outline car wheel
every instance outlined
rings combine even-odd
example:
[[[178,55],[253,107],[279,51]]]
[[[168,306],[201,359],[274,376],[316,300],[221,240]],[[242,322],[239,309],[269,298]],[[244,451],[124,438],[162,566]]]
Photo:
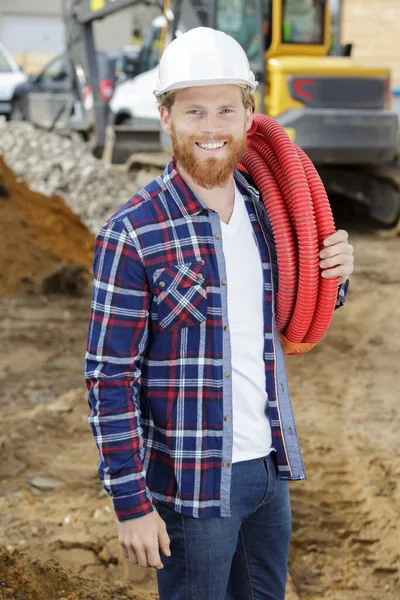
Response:
[[[16,121],[21,121],[25,120],[24,114],[21,101],[17,100],[13,100],[12,107],[10,115],[10,119]]]

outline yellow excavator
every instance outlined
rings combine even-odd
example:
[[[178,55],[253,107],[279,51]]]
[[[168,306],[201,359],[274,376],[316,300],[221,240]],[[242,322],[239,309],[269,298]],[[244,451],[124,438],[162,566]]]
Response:
[[[256,112],[263,112],[275,118],[286,130],[289,135],[310,157],[318,169],[329,195],[345,197],[363,204],[371,217],[383,226],[393,226],[398,222],[400,214],[400,172],[396,165],[398,149],[398,115],[391,110],[391,86],[389,69],[370,66],[351,57],[351,45],[343,46],[336,44],[336,52],[332,56],[332,40],[330,7],[327,0],[165,0],[162,7],[166,25],[161,37],[161,48],[181,32],[197,26],[209,26],[223,31],[234,37],[244,47],[259,84],[256,94]],[[130,0],[96,0],[113,11],[118,10],[118,3],[126,7]],[[74,0],[78,4],[89,4],[89,0]],[[340,21],[335,40],[340,40]]]
[[[390,69],[373,67],[350,57],[351,45],[336,45],[336,55],[332,55],[331,15],[328,1],[320,0],[174,0],[167,7],[174,13],[174,20],[170,24],[169,38],[184,25],[214,27],[234,37],[244,47],[259,84],[256,94],[256,111],[272,116],[284,127],[289,135],[310,157],[318,169],[329,195],[345,197],[364,204],[370,216],[382,225],[393,226],[398,222],[400,214],[400,172],[395,163],[398,151],[398,115],[391,111]],[[335,38],[340,39],[340,21]]]

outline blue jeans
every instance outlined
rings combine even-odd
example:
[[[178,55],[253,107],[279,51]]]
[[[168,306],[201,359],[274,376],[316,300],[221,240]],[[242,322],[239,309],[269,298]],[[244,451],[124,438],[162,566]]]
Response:
[[[160,600],[284,600],[291,529],[291,514],[289,494],[287,481],[280,480],[274,451],[270,456],[232,464],[231,502],[231,517],[200,519],[184,516],[162,503],[155,501],[158,512],[166,524],[171,543],[171,557],[166,557],[160,552],[164,568],[156,572]]]

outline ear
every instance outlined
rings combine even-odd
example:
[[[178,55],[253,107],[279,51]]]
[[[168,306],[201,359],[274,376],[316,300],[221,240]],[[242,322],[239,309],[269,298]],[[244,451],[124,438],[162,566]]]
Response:
[[[160,120],[161,126],[164,132],[170,135],[171,135],[171,117],[170,113],[166,107],[165,106],[161,106],[159,110],[160,114]]]
[[[250,107],[246,109],[245,114],[245,130],[247,133],[251,127],[253,120],[253,112],[251,108]]]

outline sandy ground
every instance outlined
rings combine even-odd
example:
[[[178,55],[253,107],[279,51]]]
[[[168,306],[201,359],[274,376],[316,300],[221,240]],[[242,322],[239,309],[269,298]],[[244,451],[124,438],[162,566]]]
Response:
[[[399,392],[400,296],[399,237],[367,232],[353,233],[357,264],[347,305],[335,314],[332,326],[322,343],[309,354],[289,359],[289,374],[296,417],[308,475],[307,481],[292,483],[293,533],[290,560],[291,585],[286,599],[400,600],[399,520],[400,508]],[[90,297],[19,295],[0,296],[0,408],[2,417],[0,432],[0,558],[0,598],[35,600],[117,600],[156,597],[155,571],[131,565],[121,556],[117,542],[115,518],[110,499],[102,490],[97,474],[97,452],[87,420],[88,412],[82,370]]]

